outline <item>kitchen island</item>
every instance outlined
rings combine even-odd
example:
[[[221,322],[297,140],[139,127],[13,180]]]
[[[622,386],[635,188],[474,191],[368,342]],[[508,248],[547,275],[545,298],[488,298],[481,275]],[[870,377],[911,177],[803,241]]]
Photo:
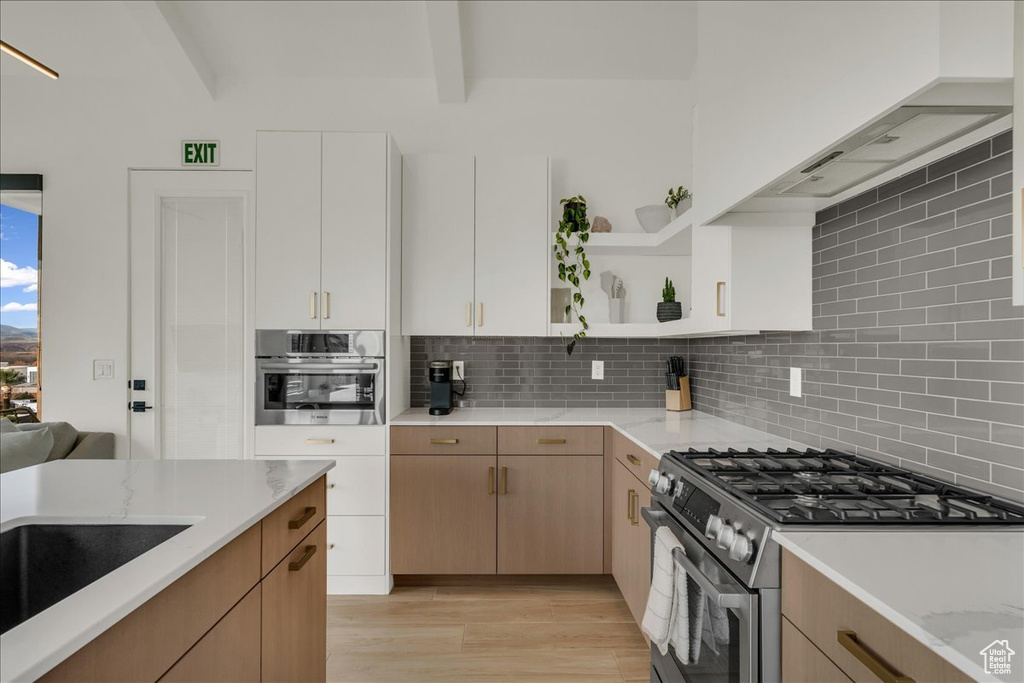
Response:
[[[246,560],[245,569],[253,579],[243,590],[247,591],[276,574],[268,570],[268,521],[287,514],[281,521],[287,529],[296,504],[304,510],[320,507],[289,536],[284,531],[269,539],[283,558],[304,539],[322,531],[323,503],[316,504],[316,485],[322,498],[323,475],[333,466],[333,461],[270,460],[136,461],[74,461],[64,460],[7,473],[0,477],[0,533],[31,524],[141,524],[188,525],[184,530],[0,636],[0,681],[34,680],[84,652],[117,629],[119,623],[137,615],[163,593],[182,588],[182,581],[229,551]],[[268,606],[265,585],[262,605]],[[322,551],[312,568],[324,559]],[[206,633],[210,626],[195,625]]]

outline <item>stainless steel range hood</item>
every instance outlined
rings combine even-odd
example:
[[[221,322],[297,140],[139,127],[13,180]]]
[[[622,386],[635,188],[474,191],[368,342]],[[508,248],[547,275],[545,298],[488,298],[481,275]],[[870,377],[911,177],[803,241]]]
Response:
[[[903,106],[829,148],[809,164],[785,175],[756,196],[762,197],[823,198],[832,197],[871,178],[1011,113],[1013,107],[992,105],[978,106],[943,106]]]

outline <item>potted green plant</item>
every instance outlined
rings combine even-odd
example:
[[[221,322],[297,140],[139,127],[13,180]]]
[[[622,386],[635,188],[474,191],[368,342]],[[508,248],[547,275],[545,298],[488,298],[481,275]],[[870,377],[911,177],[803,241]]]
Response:
[[[681,319],[682,315],[681,303],[676,301],[676,294],[674,285],[670,279],[666,277],[662,293],[663,301],[657,304],[657,318],[659,322],[666,322]]]
[[[581,280],[588,280],[591,274],[590,263],[586,254],[585,246],[589,239],[590,225],[587,215],[587,206],[585,198],[581,195],[559,201],[564,211],[556,233],[553,249],[558,266],[558,278],[576,290],[572,292],[571,302],[564,307],[567,315],[574,314],[579,321],[581,329],[574,333],[573,337],[566,345],[566,354],[571,356],[578,340],[584,338],[589,327],[582,310],[585,303],[580,284]]]
[[[685,212],[692,206],[692,196],[688,189],[683,186],[676,188],[670,188],[665,203],[671,211],[673,220]]]

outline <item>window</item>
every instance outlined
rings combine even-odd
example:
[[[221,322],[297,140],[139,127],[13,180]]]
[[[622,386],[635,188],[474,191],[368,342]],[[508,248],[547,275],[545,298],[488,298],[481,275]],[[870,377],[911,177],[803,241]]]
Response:
[[[19,408],[19,419],[39,419],[41,406],[40,377],[39,275],[41,267],[42,177],[38,175],[2,174],[0,178],[0,410]]]

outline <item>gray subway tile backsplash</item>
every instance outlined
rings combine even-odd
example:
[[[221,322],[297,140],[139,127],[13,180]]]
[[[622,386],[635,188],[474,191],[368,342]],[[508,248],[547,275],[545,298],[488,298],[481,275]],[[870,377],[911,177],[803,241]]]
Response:
[[[430,358],[464,359],[469,385],[467,397],[480,407],[662,407],[666,357],[686,356],[694,408],[815,447],[832,447],[907,467],[928,475],[1024,501],[1024,308],[1010,306],[1011,201],[1005,190],[994,191],[996,178],[1008,184],[1011,136],[1008,131],[819,212],[813,234],[813,279],[814,331],[693,339],[584,339],[569,359],[560,338],[413,338],[411,365],[412,405],[427,405],[429,393],[425,367]],[[804,395],[796,399],[787,393],[790,367],[804,367]],[[605,360],[605,381],[590,380],[590,360]]]

